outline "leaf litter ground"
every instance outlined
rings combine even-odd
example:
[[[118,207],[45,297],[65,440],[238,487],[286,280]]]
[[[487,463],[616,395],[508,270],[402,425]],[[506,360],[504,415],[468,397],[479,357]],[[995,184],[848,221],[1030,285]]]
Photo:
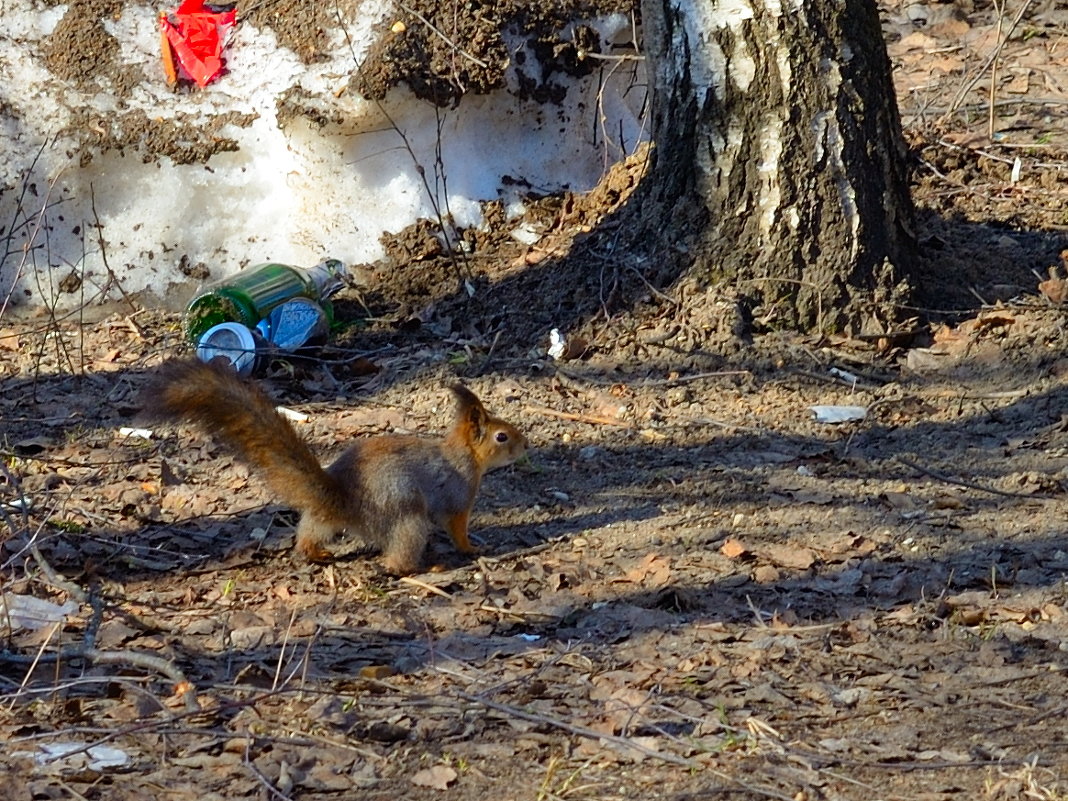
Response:
[[[488,477],[472,525],[484,555],[470,562],[436,541],[427,561],[440,569],[397,581],[360,552],[324,569],[291,558],[293,519],[230,454],[187,429],[160,429],[148,440],[125,436],[146,372],[181,349],[177,316],[130,308],[92,320],[0,320],[4,453],[5,597],[80,602],[65,622],[26,629],[8,608],[1,665],[4,798],[513,798],[1056,799],[1068,794],[1066,718],[1068,404],[1064,312],[1037,289],[1063,247],[1068,198],[1063,142],[1018,149],[983,137],[987,119],[944,113],[989,53],[996,19],[987,6],[917,25],[913,16],[945,7],[887,7],[886,27],[916,164],[928,306],[947,310],[906,345],[758,332],[744,348],[727,340],[715,309],[682,287],[649,294],[624,314],[590,315],[570,332],[590,344],[590,356],[558,364],[544,357],[546,322],[568,320],[585,285],[568,283],[567,257],[574,240],[623,199],[641,167],[623,164],[593,196],[547,198],[530,206],[543,240],[531,247],[488,234],[468,275],[476,297],[455,296],[456,268],[432,249],[394,285],[376,279],[397,265],[370,266],[367,287],[340,302],[350,326],[316,363],[275,369],[264,383],[280,402],[310,415],[299,429],[325,459],[356,435],[397,430],[434,433],[445,425],[447,384],[458,376],[532,439],[531,461]],[[1018,67],[1062,85],[1066,23],[1032,18],[1024,50],[1012,39],[1002,50],[1008,76]],[[1016,91],[1012,127],[1022,137],[1056,109]],[[810,405],[866,405],[867,419],[835,426],[816,422]],[[509,282],[547,261],[560,264],[555,281]],[[412,230],[396,237],[393,258],[426,245]]]

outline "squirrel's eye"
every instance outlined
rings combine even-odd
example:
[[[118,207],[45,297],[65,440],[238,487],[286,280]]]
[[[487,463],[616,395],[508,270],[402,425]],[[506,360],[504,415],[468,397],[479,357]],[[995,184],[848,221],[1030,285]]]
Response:
[[[503,431],[500,431],[495,434],[495,442],[504,444],[503,443],[507,442],[509,438],[507,433]]]

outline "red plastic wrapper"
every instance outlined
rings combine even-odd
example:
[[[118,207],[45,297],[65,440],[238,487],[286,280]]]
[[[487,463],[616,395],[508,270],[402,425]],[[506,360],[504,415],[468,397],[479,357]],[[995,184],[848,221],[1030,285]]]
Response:
[[[203,0],[186,0],[172,13],[161,12],[159,17],[163,63],[168,82],[173,85],[178,79],[177,62],[199,86],[204,87],[219,75],[223,68],[222,47],[228,32],[236,23],[236,12],[232,10],[221,12],[212,11],[206,8]]]

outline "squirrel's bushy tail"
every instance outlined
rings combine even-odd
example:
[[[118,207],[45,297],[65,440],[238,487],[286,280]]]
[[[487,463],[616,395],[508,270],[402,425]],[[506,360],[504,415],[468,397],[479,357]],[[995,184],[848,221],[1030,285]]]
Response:
[[[192,360],[176,360],[164,364],[142,396],[142,417],[149,420],[193,423],[235,451],[238,457],[260,472],[271,489],[284,503],[298,510],[317,509],[344,509],[346,497],[335,478],[324,471],[315,456],[287,420],[278,414],[272,401],[255,385],[238,377],[229,367]]]

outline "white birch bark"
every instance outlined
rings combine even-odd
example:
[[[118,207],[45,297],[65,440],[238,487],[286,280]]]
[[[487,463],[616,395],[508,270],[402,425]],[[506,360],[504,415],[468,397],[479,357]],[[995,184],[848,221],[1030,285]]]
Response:
[[[782,324],[825,327],[869,326],[875,305],[884,319],[893,312],[886,305],[905,291],[899,276],[912,254],[911,213],[900,130],[878,18],[872,0],[645,0],[643,8],[647,57],[654,97],[653,134],[658,153],[653,179],[663,182],[661,198],[669,206],[672,190],[704,208],[699,231],[691,231],[684,248],[694,250],[695,265],[712,279],[733,281],[742,294],[781,307]],[[683,169],[692,171],[692,180],[671,173]]]

